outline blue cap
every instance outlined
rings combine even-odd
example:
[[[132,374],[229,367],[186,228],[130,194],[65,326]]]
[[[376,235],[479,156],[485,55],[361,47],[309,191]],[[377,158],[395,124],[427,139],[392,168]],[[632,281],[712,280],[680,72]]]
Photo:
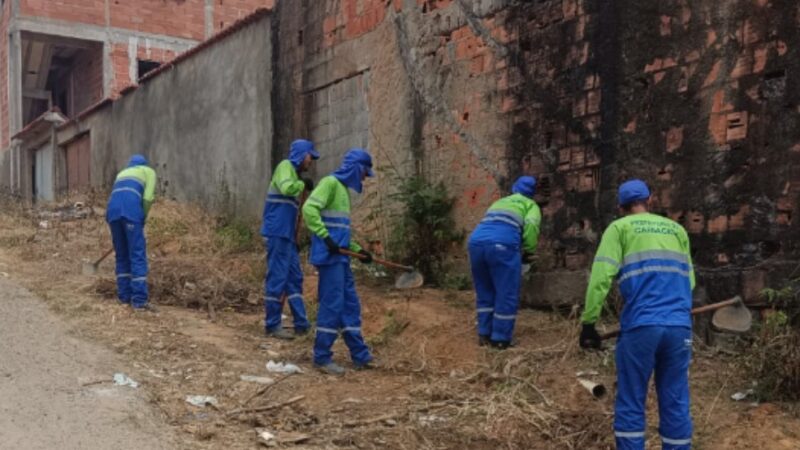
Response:
[[[130,157],[128,164],[128,167],[140,166],[141,165],[147,165],[148,163],[146,157],[140,154],[135,154]]]
[[[647,200],[650,196],[650,192],[645,182],[638,179],[635,179],[624,182],[619,188],[618,193],[618,202],[620,206],[625,206],[637,201]]]
[[[512,193],[524,195],[528,197],[532,197],[535,195],[537,182],[536,178],[532,176],[523,176],[518,178],[512,187]]]
[[[372,170],[372,159],[370,154],[363,148],[351,148],[344,157],[342,165],[345,166],[356,163],[366,169],[366,175],[373,178],[374,174]]]

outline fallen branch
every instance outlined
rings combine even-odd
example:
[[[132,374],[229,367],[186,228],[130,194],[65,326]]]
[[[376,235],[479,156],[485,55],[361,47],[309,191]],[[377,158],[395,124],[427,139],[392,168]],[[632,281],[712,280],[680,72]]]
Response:
[[[349,421],[344,423],[344,426],[351,428],[361,426],[369,425],[393,419],[397,419],[400,415],[393,413],[376,417],[369,419],[357,421]]]
[[[225,416],[231,416],[240,414],[244,413],[248,413],[263,412],[284,407],[298,402],[304,399],[306,397],[304,395],[300,395],[292,398],[286,401],[269,405],[259,407],[249,408],[241,408],[228,412]]]
[[[293,374],[289,374],[277,380],[273,383],[263,387],[257,390],[254,394],[247,398],[244,402],[240,404],[240,408],[243,408],[248,405],[251,401],[260,396],[277,385],[281,382],[290,377]]]

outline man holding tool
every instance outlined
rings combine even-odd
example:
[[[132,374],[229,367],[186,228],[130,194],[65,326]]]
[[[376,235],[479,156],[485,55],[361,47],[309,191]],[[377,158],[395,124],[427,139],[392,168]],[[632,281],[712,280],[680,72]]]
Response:
[[[586,305],[581,319],[583,326],[579,345],[584,348],[601,348],[601,338],[594,327],[613,282],[616,278],[625,304],[620,318],[621,330],[616,347],[617,391],[614,426],[616,445],[619,450],[643,450],[645,446],[645,405],[650,377],[655,370],[655,383],[658,399],[662,448],[666,450],[688,450],[691,446],[692,429],[688,377],[692,340],[692,291],[695,285],[688,235],[684,228],[674,221],[648,212],[649,190],[644,181],[633,179],[619,186],[618,203],[623,217],[611,223],[604,233],[594,261],[586,296]]]
[[[154,199],[156,183],[156,173],[148,164],[147,160],[144,156],[138,154],[131,156],[127,168],[118,173],[107,205],[106,220],[109,225],[115,253],[118,298],[121,303],[131,305],[136,311],[156,312],[148,301],[148,289],[147,282],[148,266],[144,226]]]
[[[511,344],[516,315],[518,309],[521,279],[522,263],[530,263],[538,242],[541,219],[540,208],[533,199],[536,188],[536,179],[531,176],[522,176],[512,186],[513,194],[497,201],[490,207],[485,216],[473,232],[469,241],[469,255],[476,294],[479,345],[489,345],[501,349],[508,348]]]
[[[299,335],[305,334],[309,328],[302,292],[303,277],[296,240],[296,234],[300,203],[299,198],[303,192],[313,190],[313,182],[308,179],[300,179],[298,173],[306,172],[311,166],[313,160],[319,159],[320,155],[314,148],[313,143],[307,140],[300,139],[292,142],[288,158],[277,165],[273,173],[264,209],[261,231],[267,255],[267,269],[264,288],[265,294],[265,327],[267,336],[289,340],[295,337],[282,327],[281,320],[283,305],[282,296],[286,294],[294,322],[294,334]]]
[[[342,253],[339,249],[348,249],[361,255],[363,263],[372,263],[372,255],[351,240],[350,197],[347,188],[361,194],[363,180],[374,175],[372,171],[372,158],[365,150],[357,148],[348,151],[344,157],[341,166],[329,176],[324,177],[310,195],[302,209],[304,221],[312,233],[310,262],[317,267],[319,274],[318,292],[319,304],[316,335],[313,352],[313,363],[324,372],[333,375],[344,375],[344,369],[332,361],[332,346],[341,331],[356,369],[371,368],[372,356],[361,334],[361,308],[350,266],[350,258]]]

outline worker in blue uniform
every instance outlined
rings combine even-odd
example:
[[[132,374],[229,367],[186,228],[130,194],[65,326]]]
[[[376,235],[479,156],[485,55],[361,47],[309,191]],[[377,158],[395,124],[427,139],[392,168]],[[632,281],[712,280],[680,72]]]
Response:
[[[595,327],[607,295],[616,279],[624,302],[621,318],[621,329],[616,348],[617,390],[615,409],[614,430],[617,448],[621,450],[644,450],[646,426],[645,407],[649,381],[654,372],[658,402],[662,448],[666,450],[687,450],[691,448],[692,428],[688,374],[692,349],[691,308],[695,281],[688,236],[684,228],[673,220],[647,212],[650,190],[642,180],[630,180],[621,185],[618,192],[618,201],[623,217],[611,223],[604,233],[595,257],[586,296],[586,304],[582,317],[583,329],[580,336],[580,345],[585,348],[601,348],[601,339]]]
[[[336,171],[322,179],[311,194],[303,207],[304,220],[312,235],[310,262],[317,267],[319,274],[318,296],[319,306],[313,356],[314,365],[324,372],[333,375],[343,375],[344,369],[333,361],[332,346],[341,332],[356,369],[366,369],[374,367],[371,353],[363,338],[361,328],[361,308],[348,256],[341,253],[340,248],[362,254],[362,263],[371,263],[372,255],[351,239],[350,195],[348,189],[361,193],[363,179],[373,176],[372,159],[367,151],[357,148],[347,151],[340,167]]]
[[[320,157],[312,142],[300,138],[291,143],[288,158],[279,163],[273,173],[264,207],[261,231],[267,255],[267,268],[264,285],[265,299],[265,327],[267,335],[281,339],[293,339],[294,335],[290,333],[282,327],[283,297],[287,298],[293,318],[295,335],[305,334],[309,328],[303,297],[303,277],[296,238],[297,222],[299,218],[300,197],[303,192],[310,192],[314,183],[309,179],[300,179],[299,174],[309,170],[313,161]]]
[[[135,310],[156,312],[149,302],[147,281],[148,267],[144,226],[154,199],[156,184],[156,173],[148,164],[146,157],[137,154],[130,158],[127,168],[118,173],[107,205],[106,220],[110,228],[116,259],[116,273],[118,296],[119,301],[124,304],[130,304]]]
[[[473,282],[476,292],[476,303],[479,345],[487,345],[503,350],[512,344],[512,338],[519,302],[521,278],[521,266],[523,262],[530,263],[537,246],[541,220],[540,208],[533,199],[536,189],[536,178],[531,176],[521,176],[512,187],[512,194],[500,199],[493,203],[470,237],[468,246]]]

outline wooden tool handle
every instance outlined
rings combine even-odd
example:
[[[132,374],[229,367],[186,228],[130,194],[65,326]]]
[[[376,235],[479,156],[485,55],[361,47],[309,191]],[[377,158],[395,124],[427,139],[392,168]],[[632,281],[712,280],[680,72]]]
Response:
[[[373,257],[373,262],[382,265],[386,267],[395,268],[407,271],[413,271],[416,270],[412,267],[403,265],[389,261],[384,260]],[[367,258],[366,256],[349,250],[349,249],[339,248],[340,253],[363,260]]]
[[[111,247],[96,261],[95,261],[94,265],[96,266],[98,265],[111,254],[114,250],[114,249],[115,248]]]
[[[742,299],[739,295],[727,300],[711,304],[698,307],[691,310],[691,314],[694,315],[706,312],[714,311],[724,307],[742,303]],[[615,330],[610,332],[600,335],[601,340],[604,340],[616,337],[620,334],[620,330]]]

